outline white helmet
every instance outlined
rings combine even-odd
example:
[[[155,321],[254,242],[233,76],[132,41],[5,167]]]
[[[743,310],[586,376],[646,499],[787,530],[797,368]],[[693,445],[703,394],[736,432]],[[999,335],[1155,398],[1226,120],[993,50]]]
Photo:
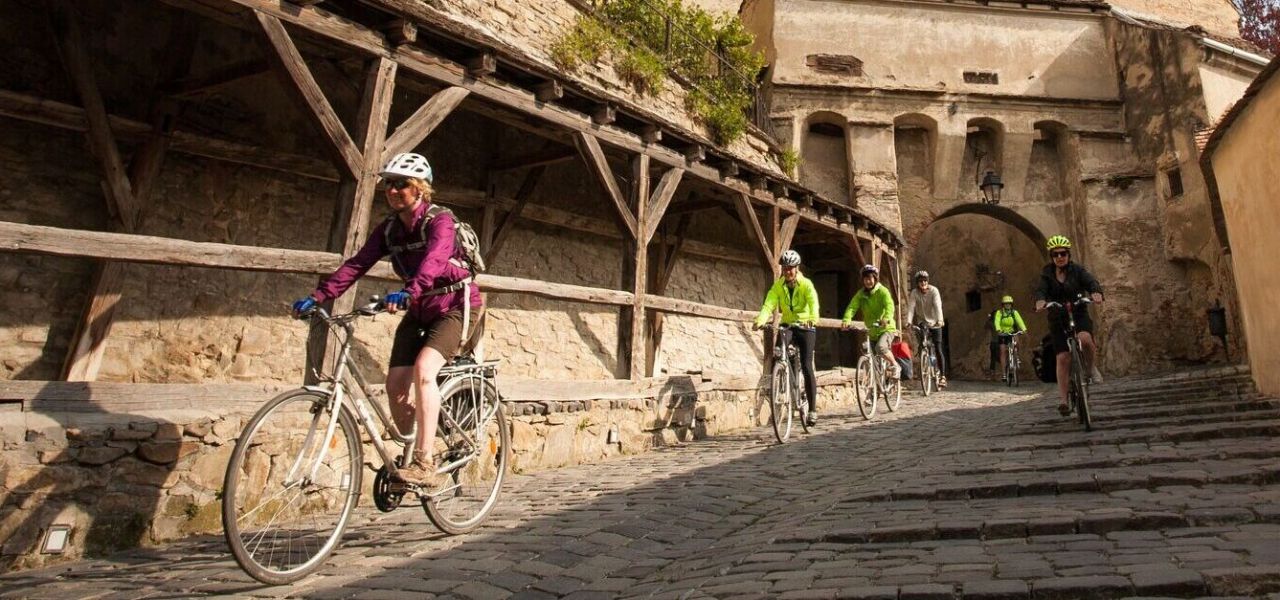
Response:
[[[780,265],[784,267],[793,267],[801,264],[801,257],[797,251],[789,249],[782,253],[780,260]]]
[[[433,183],[433,171],[426,158],[416,153],[400,153],[391,158],[391,159],[378,175],[383,178],[394,177],[411,177],[425,180],[429,183]]]

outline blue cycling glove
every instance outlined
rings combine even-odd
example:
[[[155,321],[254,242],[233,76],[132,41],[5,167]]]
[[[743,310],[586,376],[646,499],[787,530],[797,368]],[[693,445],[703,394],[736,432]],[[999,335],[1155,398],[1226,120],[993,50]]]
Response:
[[[317,302],[314,298],[308,296],[308,297],[295,301],[292,306],[294,314],[297,315],[308,311],[316,306]]]
[[[394,306],[398,309],[402,309],[406,308],[411,298],[410,294],[406,291],[402,290],[387,294],[384,299],[385,304],[389,306]]]

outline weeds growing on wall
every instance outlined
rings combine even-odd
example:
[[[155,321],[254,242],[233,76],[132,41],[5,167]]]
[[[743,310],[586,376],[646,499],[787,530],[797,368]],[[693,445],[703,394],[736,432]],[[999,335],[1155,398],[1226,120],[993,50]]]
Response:
[[[573,28],[551,47],[552,58],[562,68],[575,71],[585,64],[596,64],[608,53],[620,76],[642,94],[661,93],[668,72],[691,85],[686,107],[707,126],[718,143],[726,144],[740,137],[748,126],[746,111],[754,100],[754,78],[763,65],[763,55],[751,49],[754,39],[736,16],[727,14],[714,16],[699,7],[684,6],[680,0],[602,0],[597,2],[594,17],[581,16]]]
[[[787,148],[779,155],[778,164],[786,174],[792,177],[796,177],[797,171],[801,160],[798,152],[793,148]]]

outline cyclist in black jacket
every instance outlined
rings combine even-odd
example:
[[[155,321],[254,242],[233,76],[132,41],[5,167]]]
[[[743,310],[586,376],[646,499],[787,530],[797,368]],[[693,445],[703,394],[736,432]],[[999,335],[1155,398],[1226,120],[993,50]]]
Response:
[[[1035,294],[1036,301],[1035,310],[1040,313],[1045,310],[1047,302],[1074,302],[1081,294],[1088,294],[1092,302],[1099,303],[1103,301],[1103,290],[1097,279],[1083,267],[1071,261],[1071,241],[1064,236],[1056,235],[1048,239],[1047,246],[1052,262],[1043,269]],[[1071,359],[1068,349],[1066,332],[1067,318],[1064,310],[1056,310],[1049,313],[1048,318],[1056,360],[1058,385],[1060,393],[1059,411],[1064,415],[1069,414],[1068,395],[1068,384]],[[1086,362],[1085,369],[1091,373],[1092,383],[1102,383],[1102,377],[1095,364],[1096,349],[1092,334],[1093,325],[1086,304],[1074,304],[1074,315],[1078,338]]]

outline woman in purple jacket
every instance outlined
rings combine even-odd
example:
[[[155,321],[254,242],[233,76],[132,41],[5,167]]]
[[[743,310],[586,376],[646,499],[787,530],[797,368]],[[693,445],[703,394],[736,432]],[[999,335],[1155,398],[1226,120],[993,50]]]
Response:
[[[403,290],[386,295],[387,312],[407,311],[397,329],[391,353],[386,387],[396,425],[402,431],[410,431],[415,424],[419,436],[409,465],[398,469],[401,480],[431,489],[443,481],[436,473],[431,450],[439,416],[441,397],[436,378],[441,368],[459,352],[464,342],[478,337],[483,306],[479,287],[469,281],[473,275],[462,260],[462,248],[455,247],[455,219],[451,212],[432,206],[432,170],[427,160],[419,154],[403,153],[393,157],[379,175],[384,182],[387,202],[394,214],[372,232],[364,246],[309,295],[293,304],[295,316],[343,294],[382,257],[390,255],[393,268],[405,283]],[[464,336],[464,320],[471,323],[469,335]],[[412,402],[409,395],[411,384],[417,384]]]

